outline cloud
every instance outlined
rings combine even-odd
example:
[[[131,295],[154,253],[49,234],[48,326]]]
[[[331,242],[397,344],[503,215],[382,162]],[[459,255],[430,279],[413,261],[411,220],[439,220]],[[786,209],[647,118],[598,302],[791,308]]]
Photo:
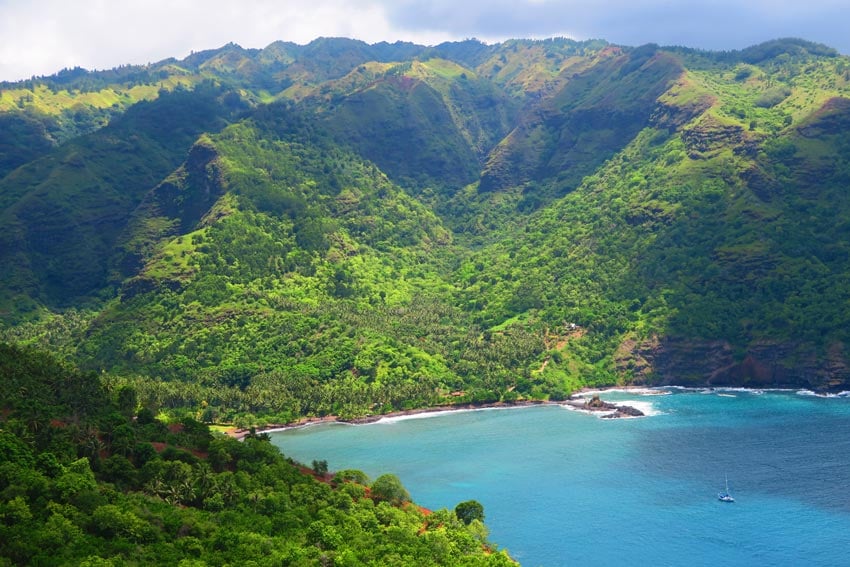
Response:
[[[51,74],[65,67],[108,68],[123,64],[142,64],[170,57],[184,57],[192,51],[216,48],[232,41],[246,47],[263,47],[277,40],[306,43],[320,36],[345,36],[372,42],[401,39],[431,43],[452,39],[448,34],[410,29],[400,33],[391,28],[380,2],[341,0],[243,0],[149,0],[128,2],[105,0],[78,2],[71,0],[0,0],[0,79],[15,80],[43,74]]]
[[[387,0],[386,5],[390,23],[402,29],[417,30],[441,29],[452,34],[499,39],[563,35],[579,39],[601,38],[616,43],[631,45],[654,43],[723,50],[737,49],[779,37],[798,37],[828,44],[850,54],[850,40],[846,31],[847,0],[811,0],[807,2],[775,0],[646,0],[470,0],[462,3],[455,0]]]
[[[190,51],[216,48],[231,41],[246,47],[263,47],[279,39],[303,44],[321,36],[345,36],[370,42],[403,40],[426,44],[475,37],[489,42],[518,37],[568,36],[578,39],[600,38],[629,46],[652,42],[664,45],[676,44],[711,49],[736,49],[778,37],[800,37],[830,45],[850,54],[850,37],[845,31],[847,0],[810,0],[806,2],[779,0],[563,0],[333,0],[87,0],[0,0],[0,79],[13,80],[55,72],[64,67],[108,68],[123,64],[139,64],[188,55]]]

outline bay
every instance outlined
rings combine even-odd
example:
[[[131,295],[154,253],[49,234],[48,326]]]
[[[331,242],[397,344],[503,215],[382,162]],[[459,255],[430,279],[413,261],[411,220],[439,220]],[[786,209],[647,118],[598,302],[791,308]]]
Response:
[[[606,565],[625,562],[653,565],[846,565],[846,546],[850,537],[850,399],[824,398],[790,392],[708,391],[671,390],[668,396],[653,392],[604,392],[603,399],[638,406],[650,415],[644,418],[608,420],[555,405],[456,412],[387,419],[368,425],[325,424],[273,433],[273,441],[287,455],[307,464],[316,459],[328,460],[331,470],[360,469],[373,478],[389,471],[400,478],[416,502],[428,508],[452,508],[461,501],[475,499],[483,504],[491,539],[525,566]],[[716,496],[727,476],[736,503],[721,503]]]

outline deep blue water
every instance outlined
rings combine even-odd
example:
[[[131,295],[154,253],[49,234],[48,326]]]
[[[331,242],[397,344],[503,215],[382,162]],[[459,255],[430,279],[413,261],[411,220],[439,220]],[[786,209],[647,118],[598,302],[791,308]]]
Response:
[[[287,455],[304,462],[325,458],[331,469],[358,468],[374,478],[387,471],[398,475],[417,503],[429,508],[452,508],[461,501],[475,499],[483,504],[491,540],[526,566],[641,564],[646,565],[850,565],[850,398],[821,398],[789,392],[698,392],[673,390],[669,396],[610,392],[601,396],[612,401],[637,400],[642,410],[651,407],[653,416],[635,419],[608,420],[554,406],[449,413],[356,426],[331,424],[273,433],[273,440]],[[726,504],[716,500],[726,474],[736,503]]]

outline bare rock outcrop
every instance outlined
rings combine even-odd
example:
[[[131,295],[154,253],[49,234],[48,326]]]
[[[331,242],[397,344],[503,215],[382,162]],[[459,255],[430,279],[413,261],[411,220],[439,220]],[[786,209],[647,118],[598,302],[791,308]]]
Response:
[[[823,392],[850,389],[850,358],[843,343],[833,343],[824,353],[812,345],[792,342],[766,341],[755,341],[743,352],[725,341],[707,341],[665,338],[645,341],[624,343],[617,354],[617,367],[621,374],[635,384],[656,385],[679,385],[701,387],[727,386],[761,388],[802,388]],[[629,363],[632,359],[639,363]]]

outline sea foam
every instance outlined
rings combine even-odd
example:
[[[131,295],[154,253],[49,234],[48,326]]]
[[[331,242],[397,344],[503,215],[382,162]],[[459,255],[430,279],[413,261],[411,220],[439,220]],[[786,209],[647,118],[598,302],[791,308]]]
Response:
[[[845,398],[850,397],[850,391],[842,391],[835,393],[820,393],[807,389],[803,389],[796,391],[797,395],[813,397],[826,398]]]
[[[619,406],[630,406],[642,412],[646,417],[650,417],[665,414],[663,412],[654,407],[655,406],[651,402],[643,400],[624,400],[615,402]]]
[[[624,406],[629,406],[639,410],[644,414],[644,417],[648,417],[660,415],[664,413],[656,409],[651,402],[635,400],[619,400],[615,401],[605,400],[606,402],[614,404],[619,407]],[[567,410],[592,415],[601,418],[615,414],[616,410],[605,411],[593,410],[588,410],[576,405],[566,404],[562,404],[559,406]],[[624,416],[620,419],[630,419],[642,416]]]
[[[606,388],[602,389],[585,390],[577,393],[576,392],[575,397],[584,397],[614,393],[647,396],[668,395],[671,393],[664,388]]]

